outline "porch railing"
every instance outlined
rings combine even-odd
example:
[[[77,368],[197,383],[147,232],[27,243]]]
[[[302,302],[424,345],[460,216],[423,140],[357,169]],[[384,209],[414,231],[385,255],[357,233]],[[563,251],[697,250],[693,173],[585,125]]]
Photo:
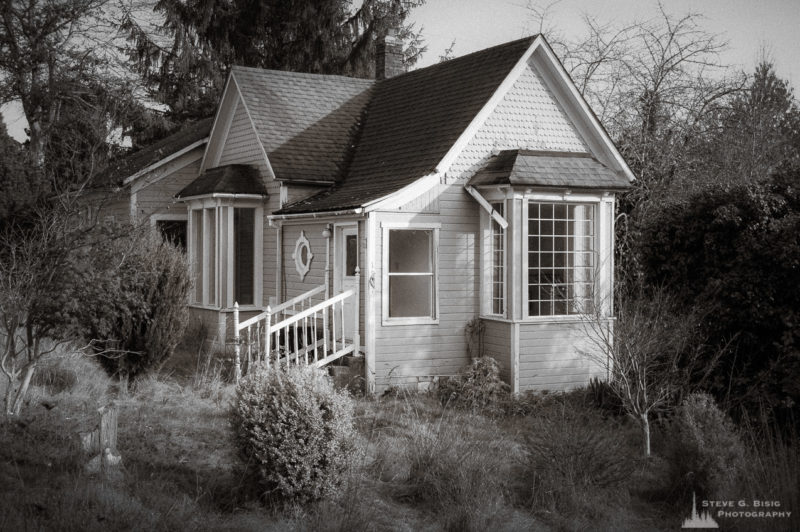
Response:
[[[359,305],[358,282],[356,288],[342,292],[313,305],[310,299],[326,290],[323,285],[274,307],[268,307],[265,311],[240,323],[238,303],[234,305],[234,328],[235,369],[237,381],[242,375],[242,357],[246,355],[246,367],[248,371],[255,364],[261,363],[268,367],[273,364],[303,364],[321,367],[345,355],[357,352],[360,343],[359,326]],[[353,324],[352,335],[346,334],[346,324],[348,320]],[[352,303],[352,314],[345,311],[347,302]]]

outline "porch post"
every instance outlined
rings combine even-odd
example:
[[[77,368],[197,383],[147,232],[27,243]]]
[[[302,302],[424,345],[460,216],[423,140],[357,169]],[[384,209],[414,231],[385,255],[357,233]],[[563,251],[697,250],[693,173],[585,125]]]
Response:
[[[359,322],[360,284],[360,268],[357,264],[355,268],[355,290],[353,308],[354,306],[354,332],[353,336],[354,348],[354,357],[359,354],[360,345]]]
[[[235,375],[236,383],[239,383],[241,376],[240,353],[239,319],[239,306],[237,301],[234,304],[233,316],[234,346],[235,361],[234,359],[235,369]]]
[[[331,286],[330,263],[330,241],[332,234],[331,225],[327,224],[322,234],[326,241],[326,254],[325,277],[325,287],[324,298],[326,302],[330,297]],[[328,311],[326,308],[323,312],[323,333],[326,345],[329,332],[328,325]],[[335,331],[331,331],[333,332],[331,340],[335,342]],[[335,352],[335,344],[330,344],[334,346],[332,352]],[[323,353],[323,356],[327,356],[327,353]]]

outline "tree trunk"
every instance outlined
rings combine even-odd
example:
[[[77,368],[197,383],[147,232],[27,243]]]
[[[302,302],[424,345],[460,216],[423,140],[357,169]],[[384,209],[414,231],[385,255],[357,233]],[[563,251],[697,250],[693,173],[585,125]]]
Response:
[[[11,409],[12,401],[14,390],[14,379],[10,375],[6,375],[7,383],[7,387],[5,396],[4,401],[4,409],[7,414],[11,415]]]
[[[25,373],[19,388],[18,389],[14,401],[13,406],[9,413],[15,416],[19,415],[28,388],[35,369],[35,364],[31,364],[25,369]]]
[[[643,449],[645,458],[649,458],[651,453],[650,444],[650,435],[649,418],[647,413],[642,413],[644,414],[640,414],[640,422],[642,430],[643,444]]]

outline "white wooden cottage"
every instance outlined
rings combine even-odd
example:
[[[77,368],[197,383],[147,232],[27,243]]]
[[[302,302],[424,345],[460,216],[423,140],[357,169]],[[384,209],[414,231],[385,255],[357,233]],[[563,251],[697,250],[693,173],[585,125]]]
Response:
[[[274,363],[327,363],[346,353],[363,354],[369,390],[428,383],[440,376],[456,374],[469,360],[465,328],[475,317],[484,320],[484,352],[497,359],[514,391],[569,388],[584,384],[597,370],[583,353],[594,348],[581,313],[598,309],[611,325],[615,194],[631,185],[632,173],[542,36],[512,42],[403,74],[400,44],[390,38],[379,49],[379,80],[234,67],[212,123],[200,123],[140,154],[137,168],[129,161],[113,171],[121,188],[117,208],[124,219],[153,221],[184,235],[196,282],[189,306],[225,339],[237,338],[241,360],[266,359]]]

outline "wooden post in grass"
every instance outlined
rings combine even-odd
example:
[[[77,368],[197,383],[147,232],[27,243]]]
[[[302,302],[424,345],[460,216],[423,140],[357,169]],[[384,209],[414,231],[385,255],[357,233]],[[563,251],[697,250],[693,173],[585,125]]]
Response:
[[[240,353],[239,319],[239,308],[238,301],[234,303],[233,317],[234,347],[235,361],[234,359],[235,369],[235,379],[237,384],[239,383],[241,376]]]
[[[117,448],[118,424],[118,415],[117,408],[113,404],[101,407],[98,411],[100,415],[99,430],[99,438],[100,450],[103,451],[108,447],[112,452],[116,452]]]
[[[99,419],[97,427],[92,431],[79,434],[84,451],[94,456],[85,466],[86,472],[92,474],[102,473],[107,476],[120,474],[117,469],[121,462],[121,457],[117,452],[118,428],[118,409],[113,403],[98,409]]]

